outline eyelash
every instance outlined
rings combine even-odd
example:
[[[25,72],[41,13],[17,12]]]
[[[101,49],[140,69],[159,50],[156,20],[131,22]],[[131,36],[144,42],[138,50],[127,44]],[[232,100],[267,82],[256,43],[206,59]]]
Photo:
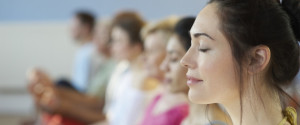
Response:
[[[209,50],[211,49],[200,49],[198,50],[204,53],[208,51]]]

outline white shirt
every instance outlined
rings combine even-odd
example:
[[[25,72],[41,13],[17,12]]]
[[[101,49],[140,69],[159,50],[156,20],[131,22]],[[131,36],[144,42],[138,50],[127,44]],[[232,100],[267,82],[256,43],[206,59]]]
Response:
[[[147,94],[141,90],[132,86],[135,79],[133,73],[129,68],[129,64],[127,62],[127,64],[123,62],[117,66],[116,71],[113,75],[107,89],[106,101],[106,105],[105,107],[108,120],[109,124],[112,125],[133,125],[137,124],[138,117],[139,118],[142,114],[141,110],[142,111],[145,107],[144,103],[146,98],[145,98]]]

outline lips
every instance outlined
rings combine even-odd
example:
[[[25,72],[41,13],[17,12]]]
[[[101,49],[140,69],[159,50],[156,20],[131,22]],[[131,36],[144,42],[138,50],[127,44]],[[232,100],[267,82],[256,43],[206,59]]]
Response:
[[[187,77],[187,85],[191,86],[190,85],[198,84],[204,81],[202,80],[194,77],[188,76]]]

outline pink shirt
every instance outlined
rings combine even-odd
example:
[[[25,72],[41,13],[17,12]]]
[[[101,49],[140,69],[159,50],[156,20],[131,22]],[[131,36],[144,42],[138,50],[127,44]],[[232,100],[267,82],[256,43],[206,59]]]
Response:
[[[142,125],[180,125],[181,123],[187,116],[189,112],[189,108],[188,104],[181,104],[174,107],[163,113],[156,115],[152,114],[152,112],[156,105],[159,100],[160,100],[161,96],[162,95],[157,95],[159,96],[156,96],[152,103],[150,105],[147,109],[143,120],[141,124]]]

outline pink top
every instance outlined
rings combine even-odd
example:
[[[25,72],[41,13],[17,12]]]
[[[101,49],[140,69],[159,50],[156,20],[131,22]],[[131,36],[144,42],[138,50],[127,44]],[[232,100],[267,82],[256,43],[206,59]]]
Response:
[[[142,125],[180,125],[183,120],[187,116],[189,112],[189,108],[188,104],[181,104],[174,107],[165,112],[158,115],[153,115],[152,112],[156,105],[159,100],[160,100],[161,96],[160,93],[159,95],[155,97],[155,98],[147,109],[143,120],[141,124]]]

